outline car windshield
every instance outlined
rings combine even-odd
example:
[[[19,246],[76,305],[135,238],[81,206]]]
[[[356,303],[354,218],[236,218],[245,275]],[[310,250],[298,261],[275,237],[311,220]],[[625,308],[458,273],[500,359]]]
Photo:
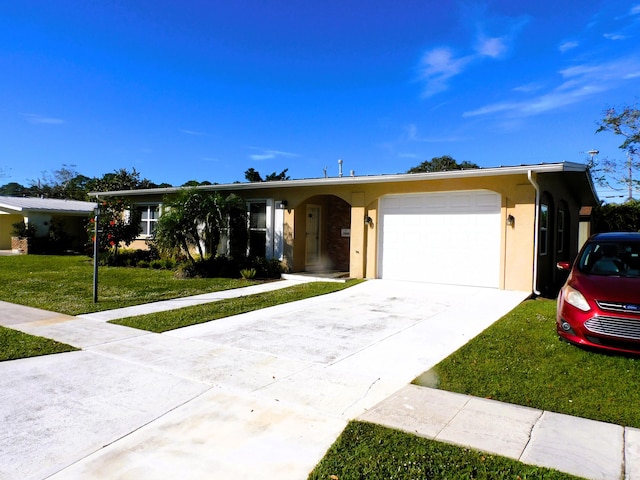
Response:
[[[583,252],[578,263],[578,267],[581,272],[594,275],[613,276],[622,276],[627,277],[640,278],[640,242],[596,242],[588,243]]]

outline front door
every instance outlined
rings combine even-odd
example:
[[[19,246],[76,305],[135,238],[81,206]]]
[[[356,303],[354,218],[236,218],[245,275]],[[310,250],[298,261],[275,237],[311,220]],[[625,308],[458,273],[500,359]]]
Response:
[[[317,205],[307,205],[306,210],[306,245],[305,270],[313,270],[320,267],[320,262],[321,252],[320,250],[321,240],[320,236],[321,232],[320,225],[321,207]]]

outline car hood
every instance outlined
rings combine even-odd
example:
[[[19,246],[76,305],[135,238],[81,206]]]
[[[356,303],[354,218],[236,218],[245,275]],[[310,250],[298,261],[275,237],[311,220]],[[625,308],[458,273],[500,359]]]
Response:
[[[588,275],[577,272],[567,281],[569,285],[578,290],[586,297],[601,300],[624,302],[640,303],[640,278],[634,278],[596,275]]]

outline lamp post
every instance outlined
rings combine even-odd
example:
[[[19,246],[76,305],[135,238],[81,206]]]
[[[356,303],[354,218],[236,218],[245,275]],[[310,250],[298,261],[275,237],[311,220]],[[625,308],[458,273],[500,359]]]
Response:
[[[93,255],[94,259],[93,282],[93,302],[96,303],[98,302],[98,262],[99,240],[98,234],[99,232],[99,203],[95,210],[94,215],[94,234]]]

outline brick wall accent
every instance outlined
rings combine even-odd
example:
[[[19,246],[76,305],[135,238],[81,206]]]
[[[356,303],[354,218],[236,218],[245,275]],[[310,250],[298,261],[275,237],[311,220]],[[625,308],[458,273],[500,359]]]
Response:
[[[11,236],[11,248],[13,253],[20,253],[29,254],[29,239],[27,238]]]
[[[341,230],[350,228],[351,220],[351,206],[343,200],[334,196],[329,196],[327,202],[327,213],[326,217],[327,229],[327,239],[326,243],[327,249],[327,254],[332,264],[332,269],[340,271],[349,271],[350,251],[350,237],[342,237]]]

